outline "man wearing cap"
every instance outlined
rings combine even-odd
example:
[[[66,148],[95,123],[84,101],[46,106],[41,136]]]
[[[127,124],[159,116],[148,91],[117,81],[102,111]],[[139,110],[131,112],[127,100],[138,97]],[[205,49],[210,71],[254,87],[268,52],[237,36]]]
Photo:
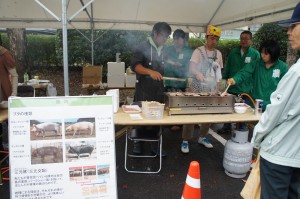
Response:
[[[217,83],[222,77],[221,72],[221,68],[223,68],[223,64],[222,55],[220,51],[214,48],[217,46],[220,37],[221,31],[219,28],[209,25],[207,29],[206,36],[206,45],[202,46],[195,49],[190,60],[189,70],[192,78],[192,82],[190,87],[192,92],[215,92],[216,90]],[[188,154],[189,150],[188,140],[192,138],[194,130],[194,125],[184,125],[182,135],[183,141],[181,145],[181,151]],[[199,134],[198,143],[203,145],[207,148],[213,148],[213,146],[206,137],[210,126],[210,124],[201,124],[200,132]]]
[[[300,119],[300,108],[299,104],[300,100],[300,58],[297,62],[293,65],[279,83],[276,90],[271,94],[271,104],[267,106],[266,110],[261,117],[253,132],[253,136],[251,142],[255,147],[260,148],[260,153],[261,157],[260,162],[261,184],[261,198],[264,199],[300,198]],[[300,3],[298,3],[294,11],[291,19],[279,22],[279,25],[288,26],[288,39],[292,49],[300,50]]]

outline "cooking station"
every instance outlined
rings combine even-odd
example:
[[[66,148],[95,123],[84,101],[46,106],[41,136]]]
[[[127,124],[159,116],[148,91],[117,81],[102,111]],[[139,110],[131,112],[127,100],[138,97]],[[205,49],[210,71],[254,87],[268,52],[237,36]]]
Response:
[[[195,114],[199,114],[222,113],[233,113],[234,111],[235,95],[227,95],[222,97],[218,94],[213,95],[207,92],[200,93],[178,92],[168,92],[165,96],[165,108],[169,115],[174,115]]]

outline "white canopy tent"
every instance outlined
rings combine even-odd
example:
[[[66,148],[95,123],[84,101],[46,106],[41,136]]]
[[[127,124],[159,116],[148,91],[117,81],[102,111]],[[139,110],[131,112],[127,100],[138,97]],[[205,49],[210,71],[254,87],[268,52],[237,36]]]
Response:
[[[58,28],[63,29],[65,95],[69,95],[68,76],[67,35],[67,28],[86,29],[112,29],[135,30],[151,30],[154,24],[159,21],[163,21],[169,23],[173,30],[180,28],[186,31],[200,33],[205,31],[208,23],[219,27],[223,30],[226,30],[249,25],[272,22],[290,18],[292,12],[298,1],[294,0],[189,0],[185,0],[181,1],[177,0],[0,0],[0,28]]]
[[[203,32],[208,24],[217,26],[224,30],[255,24],[272,22],[289,18],[293,9],[298,1],[294,0],[197,0],[103,0],[94,0],[92,4],[87,9],[89,17],[85,11],[81,12],[70,21],[67,28],[90,29],[90,22],[94,22],[94,29],[100,29],[151,30],[154,23],[161,21],[169,22],[173,29],[180,28],[190,32]],[[43,4],[59,18],[62,18],[62,0],[0,0],[0,27],[5,28],[62,28],[62,24],[37,3],[38,2]],[[91,0],[66,0],[66,13],[68,20],[79,10]]]

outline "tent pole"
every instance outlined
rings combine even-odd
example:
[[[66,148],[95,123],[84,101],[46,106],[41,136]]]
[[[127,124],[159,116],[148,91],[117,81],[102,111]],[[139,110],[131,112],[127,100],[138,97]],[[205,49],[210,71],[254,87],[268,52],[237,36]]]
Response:
[[[68,51],[67,34],[67,7],[66,0],[62,0],[62,17],[63,35],[63,57],[64,75],[64,82],[65,96],[69,96],[69,84],[68,67]]]
[[[93,13],[93,4],[91,4],[91,20],[90,18],[91,22],[91,52],[92,56],[91,54],[92,58],[91,56],[92,62],[92,66],[94,66],[94,28]]]

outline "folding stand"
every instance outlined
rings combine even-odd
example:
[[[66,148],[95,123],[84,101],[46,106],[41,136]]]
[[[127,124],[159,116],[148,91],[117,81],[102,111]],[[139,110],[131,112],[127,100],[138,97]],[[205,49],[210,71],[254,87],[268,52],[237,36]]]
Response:
[[[154,133],[158,135],[156,136],[150,136],[144,135],[146,136],[141,135],[137,136],[136,129],[133,129],[126,132],[125,155],[125,159],[124,166],[126,171],[132,173],[148,173],[146,174],[156,173],[160,172],[162,163],[162,134],[161,129],[160,127],[159,133]],[[132,170],[128,169],[127,164],[127,159],[128,157],[139,158],[157,158],[155,157],[159,156],[159,167],[158,170],[154,171],[140,170]],[[156,153],[153,155],[139,155],[129,154],[128,151],[128,140],[135,142],[157,142],[157,150],[155,151],[159,152],[159,155]]]

